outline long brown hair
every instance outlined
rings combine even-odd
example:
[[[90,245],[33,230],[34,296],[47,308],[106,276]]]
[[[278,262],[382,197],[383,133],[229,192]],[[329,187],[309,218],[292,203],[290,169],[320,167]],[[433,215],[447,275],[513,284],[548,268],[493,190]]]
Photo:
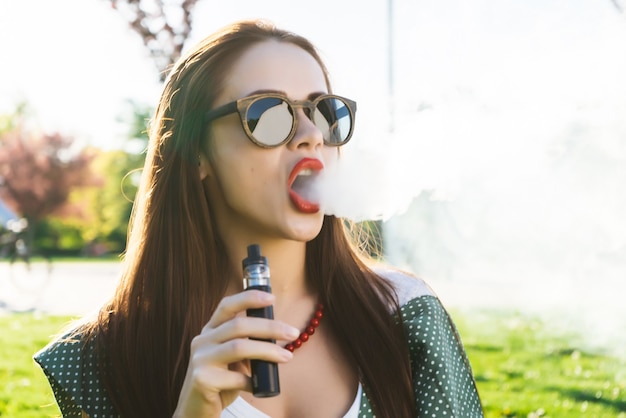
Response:
[[[226,73],[238,57],[253,44],[271,39],[295,44],[310,53],[320,64],[330,90],[327,71],[319,55],[308,40],[264,22],[237,22],[205,39],[177,62],[169,75],[151,127],[151,138],[137,201],[133,210],[131,228],[121,281],[114,296],[87,330],[88,335],[96,338],[102,377],[111,399],[118,412],[125,417],[170,417],[175,409],[188,365],[191,341],[201,330],[226,292],[227,281],[221,278],[231,277],[231,263],[218,235],[207,191],[198,173],[198,157],[207,141],[207,131],[202,118],[221,91]],[[332,334],[358,373],[377,416],[393,418],[413,416],[414,406],[409,357],[399,315],[391,315],[390,310],[398,312],[397,298],[391,286],[367,268],[352,245],[342,220],[326,215],[320,234],[307,244],[306,261],[307,279],[320,295]]]

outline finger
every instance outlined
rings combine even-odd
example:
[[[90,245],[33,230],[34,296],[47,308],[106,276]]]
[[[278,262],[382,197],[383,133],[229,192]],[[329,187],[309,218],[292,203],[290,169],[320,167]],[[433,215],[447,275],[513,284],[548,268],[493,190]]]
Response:
[[[196,368],[192,378],[194,382],[194,386],[199,387],[205,393],[219,393],[225,391],[232,391],[247,390],[251,386],[250,377],[238,371],[232,371],[228,369],[218,368]]]
[[[205,326],[205,328],[215,328],[225,322],[235,317],[239,313],[252,308],[261,308],[269,306],[273,304],[275,297],[271,294],[266,292],[255,290],[249,290],[233,295],[225,297],[221,300],[211,318]]]
[[[233,339],[249,337],[247,338],[267,339],[291,341],[299,337],[301,331],[281,321],[267,319],[263,318],[245,317],[239,316],[224,323],[211,331],[211,340],[217,343],[222,343]]]
[[[228,367],[231,371],[236,371],[243,374],[247,376],[251,376],[251,365],[249,360],[245,360],[238,362],[229,364]]]
[[[261,360],[277,363],[283,363],[287,362],[293,358],[293,353],[278,345],[270,342],[248,339],[234,339],[221,344],[212,346],[209,350],[198,350],[194,358],[194,362],[198,366],[214,366],[223,367],[230,364],[250,359]]]

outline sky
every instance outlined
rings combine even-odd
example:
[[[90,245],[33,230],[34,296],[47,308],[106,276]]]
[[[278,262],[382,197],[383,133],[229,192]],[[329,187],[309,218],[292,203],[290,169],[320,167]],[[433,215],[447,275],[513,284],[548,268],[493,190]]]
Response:
[[[203,0],[196,5],[191,44],[235,19],[263,17],[309,38],[318,46],[329,67],[335,92],[358,101],[357,128],[350,146],[355,152],[360,181],[351,188],[368,192],[363,207],[371,205],[384,221],[389,260],[435,281],[480,283],[485,286],[523,283],[534,295],[535,304],[562,306],[591,301],[594,314],[585,319],[594,324],[606,317],[626,317],[626,312],[616,310],[626,289],[626,100],[626,17],[611,0],[450,0],[393,0],[392,39],[389,43],[389,1],[377,0],[318,0],[303,7],[286,0],[214,2]],[[72,134],[81,142],[107,148],[123,144],[124,126],[117,123],[127,99],[154,106],[160,91],[157,72],[139,40],[104,0],[0,0],[0,112],[10,112],[18,101],[27,99],[42,129]]]
[[[624,20],[610,0],[584,0],[512,1],[478,0],[468,3],[458,0],[452,2],[393,0],[393,100],[389,96],[388,23],[388,1],[319,1],[305,11],[286,0],[220,2],[218,9],[212,1],[198,2],[190,45],[230,21],[245,18],[263,17],[311,38],[328,62],[336,90],[360,102],[357,138],[368,144],[390,128],[413,117],[420,105],[455,104],[471,97],[474,102],[544,106],[580,103],[623,104],[625,55]],[[19,100],[28,100],[44,130],[57,129],[99,146],[116,146],[123,131],[114,122],[125,111],[124,100],[131,99],[153,106],[160,91],[157,74],[138,37],[131,32],[117,13],[104,0],[1,0],[0,5],[0,43],[3,50],[0,83],[0,111],[10,111]],[[395,124],[391,125],[389,113],[393,111]]]

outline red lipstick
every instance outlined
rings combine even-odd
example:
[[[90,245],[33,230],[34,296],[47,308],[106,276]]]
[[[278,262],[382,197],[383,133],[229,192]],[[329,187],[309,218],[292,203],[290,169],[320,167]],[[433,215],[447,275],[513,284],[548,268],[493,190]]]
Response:
[[[294,190],[294,183],[299,179],[308,179],[320,172],[324,167],[323,163],[320,160],[311,158],[302,158],[293,168],[289,176],[288,182],[289,194],[292,203],[299,212],[306,213],[317,213],[320,209],[320,205],[305,198],[301,193],[303,190],[298,191]]]

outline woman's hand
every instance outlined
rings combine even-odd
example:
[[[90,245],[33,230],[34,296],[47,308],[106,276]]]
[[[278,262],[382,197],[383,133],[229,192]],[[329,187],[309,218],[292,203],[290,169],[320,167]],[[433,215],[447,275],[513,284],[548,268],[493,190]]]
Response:
[[[251,391],[252,387],[249,375],[249,359],[256,359],[279,363],[288,362],[292,357],[292,353],[276,344],[248,339],[251,337],[260,339],[293,340],[299,335],[299,330],[281,322],[260,318],[249,318],[240,314],[251,308],[262,308],[273,304],[274,296],[263,291],[250,290],[226,297],[220,303],[209,321],[191,343],[190,360],[174,417],[219,417],[223,409],[235,400],[241,390]]]

